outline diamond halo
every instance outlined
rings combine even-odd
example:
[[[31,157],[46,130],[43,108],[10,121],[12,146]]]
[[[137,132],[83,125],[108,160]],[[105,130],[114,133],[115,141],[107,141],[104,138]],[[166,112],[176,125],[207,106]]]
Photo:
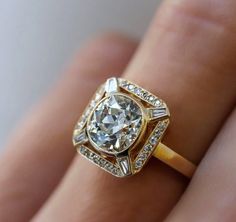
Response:
[[[137,85],[121,78],[110,78],[98,88],[76,125],[73,134],[73,143],[79,153],[87,159],[104,170],[118,177],[124,177],[138,173],[144,166],[155,150],[164,134],[169,122],[169,111],[167,106],[164,101],[160,99],[148,91]]]

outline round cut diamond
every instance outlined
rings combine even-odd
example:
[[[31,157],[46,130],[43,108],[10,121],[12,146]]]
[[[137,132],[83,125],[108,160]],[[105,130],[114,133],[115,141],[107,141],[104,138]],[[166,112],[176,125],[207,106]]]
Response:
[[[88,135],[93,144],[95,148],[111,154],[116,154],[121,152],[129,148],[134,142],[140,133],[143,119],[141,107],[131,98],[127,96],[120,94],[113,94],[101,101],[95,109],[91,115],[87,128]]]

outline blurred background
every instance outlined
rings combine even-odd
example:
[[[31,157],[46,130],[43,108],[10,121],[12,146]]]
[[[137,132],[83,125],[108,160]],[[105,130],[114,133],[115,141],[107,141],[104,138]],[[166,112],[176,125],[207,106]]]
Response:
[[[83,0],[0,0],[0,103],[0,151],[6,141],[9,133],[14,127],[22,116],[50,86],[60,75],[61,71],[75,52],[85,40],[94,34],[109,30],[114,30],[122,32],[135,37],[141,37],[144,33],[159,3],[159,0],[119,0],[115,1],[107,0]]]

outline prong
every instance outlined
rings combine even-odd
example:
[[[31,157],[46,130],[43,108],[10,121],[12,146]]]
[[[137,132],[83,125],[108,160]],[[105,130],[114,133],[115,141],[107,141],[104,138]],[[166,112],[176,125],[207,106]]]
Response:
[[[165,106],[160,106],[162,107],[151,108],[147,108],[147,113],[150,120],[154,120],[165,117],[169,117],[170,116],[169,109]]]
[[[119,86],[117,78],[113,77],[108,79],[107,80],[105,84],[105,90],[107,94],[110,94],[115,92],[119,92]]]

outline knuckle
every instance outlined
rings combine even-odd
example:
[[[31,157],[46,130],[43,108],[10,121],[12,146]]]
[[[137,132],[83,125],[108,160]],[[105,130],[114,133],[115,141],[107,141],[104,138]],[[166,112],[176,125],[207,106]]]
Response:
[[[163,10],[159,12],[159,13],[154,21],[154,25],[153,29],[157,28],[164,32],[163,36],[171,42],[170,47],[174,45],[176,49],[174,53],[184,52],[185,53],[183,57],[189,59],[191,66],[188,67],[192,70],[193,65],[204,72],[215,74],[216,72],[220,76],[224,75],[224,78],[231,79],[232,77],[232,70],[235,70],[235,61],[234,61],[236,49],[235,45],[236,25],[236,21],[231,20],[236,16],[236,2],[230,1],[231,4],[217,0],[213,1],[207,0],[192,1],[186,0],[177,0],[179,1],[170,0],[163,4]],[[177,62],[180,61],[179,56],[174,58]]]
[[[186,0],[172,1],[167,1],[167,2],[164,6],[165,12],[160,13],[165,16],[160,16],[164,19],[160,19],[165,28],[169,28],[171,32],[172,31],[176,31],[180,27],[186,27],[185,31],[191,31],[190,26],[196,29],[207,30],[208,32],[221,34],[229,31],[231,32],[236,30],[235,23],[231,18],[235,16],[236,12],[235,7],[236,3],[233,8],[233,4],[225,4],[225,2],[216,0],[214,1],[207,0],[193,1]]]

